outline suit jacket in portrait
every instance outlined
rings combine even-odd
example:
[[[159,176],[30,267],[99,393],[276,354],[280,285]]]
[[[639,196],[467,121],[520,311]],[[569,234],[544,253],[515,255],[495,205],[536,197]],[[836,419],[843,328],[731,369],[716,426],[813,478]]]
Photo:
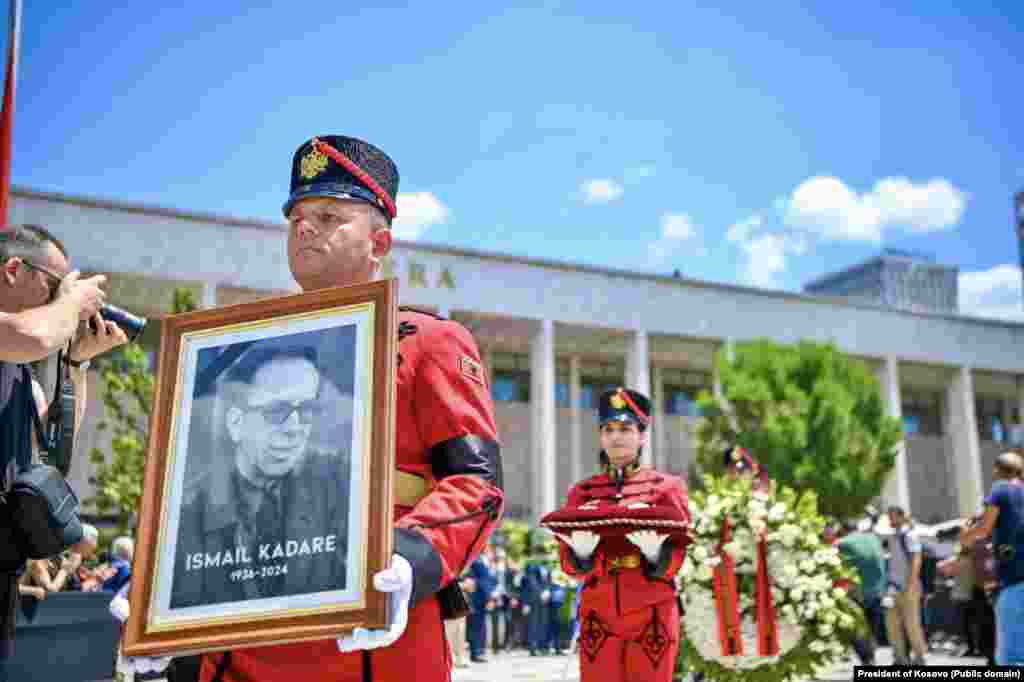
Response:
[[[345,588],[348,525],[349,471],[347,460],[336,454],[310,450],[297,470],[282,481],[282,532],[280,538],[251,539],[239,547],[238,541],[242,519],[242,505],[234,479],[234,466],[213,467],[186,495],[180,519],[170,606],[176,608],[341,589]]]

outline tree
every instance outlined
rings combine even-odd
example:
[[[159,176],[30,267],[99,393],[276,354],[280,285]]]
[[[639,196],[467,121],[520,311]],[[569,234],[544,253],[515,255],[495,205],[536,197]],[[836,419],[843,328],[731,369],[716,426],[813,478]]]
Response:
[[[722,351],[715,357],[723,391],[720,397],[704,391],[697,400],[705,416],[697,427],[698,461],[705,471],[721,470],[723,452],[729,444],[743,445],[754,459],[766,467],[770,476],[780,484],[816,493],[822,513],[842,520],[860,514],[866,505],[880,495],[884,482],[895,463],[897,445],[903,437],[900,421],[886,414],[878,380],[867,365],[840,352],[834,345],[805,342],[786,347],[764,339],[735,345],[733,361]]]
[[[123,346],[97,361],[102,383],[101,396],[106,417],[97,424],[98,430],[112,429],[110,457],[99,448],[93,448],[88,457],[96,470],[90,481],[95,487],[97,493],[86,502],[102,514],[115,514],[118,520],[119,533],[126,534],[129,530],[143,492],[145,459],[155,380],[145,350],[136,342]],[[172,313],[190,312],[198,307],[193,292],[188,289],[180,288],[175,290],[172,306]]]

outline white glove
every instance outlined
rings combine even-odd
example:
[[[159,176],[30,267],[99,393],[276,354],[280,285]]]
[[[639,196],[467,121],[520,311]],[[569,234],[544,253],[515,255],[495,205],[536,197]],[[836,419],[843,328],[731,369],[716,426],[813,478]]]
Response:
[[[173,657],[169,656],[163,657],[124,657],[119,651],[117,657],[116,672],[126,675],[133,675],[137,673],[163,672],[169,665]],[[111,615],[122,624],[127,621],[130,611],[128,599],[120,593],[111,600],[109,608]]]
[[[568,544],[579,559],[586,561],[591,557],[600,541],[600,536],[590,531],[573,531],[568,537],[556,533],[555,536]]]
[[[372,649],[389,646],[400,638],[406,628],[408,621],[408,614],[413,582],[412,567],[404,557],[394,554],[389,568],[374,575],[374,587],[379,591],[391,594],[389,602],[391,626],[386,629],[375,629],[357,628],[350,634],[337,640],[338,650],[344,653],[357,650]]]
[[[665,534],[660,534],[652,530],[644,530],[642,531],[634,531],[626,535],[627,539],[633,544],[639,548],[649,563],[656,564],[660,556],[660,551],[663,544],[669,535]]]
[[[541,594],[540,596],[542,603],[548,603],[551,595],[549,590],[544,590]]]

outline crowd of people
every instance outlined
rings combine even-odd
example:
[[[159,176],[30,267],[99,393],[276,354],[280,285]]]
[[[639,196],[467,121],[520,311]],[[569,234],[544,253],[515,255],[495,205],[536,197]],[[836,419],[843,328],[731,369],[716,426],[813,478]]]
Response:
[[[988,665],[1022,661],[1019,648],[1024,646],[1018,585],[1024,577],[1024,566],[1021,562],[1024,541],[1024,489],[1020,483],[1024,468],[1021,456],[1009,451],[999,456],[994,464],[994,485],[978,514],[962,525],[956,524],[934,532],[916,523],[906,510],[895,504],[887,509],[888,528],[879,533],[878,515],[869,514],[868,523],[847,522],[838,529],[835,540],[841,553],[860,576],[860,585],[853,590],[871,631],[871,636],[852,643],[863,664],[874,664],[878,644],[892,645],[894,665],[926,664],[928,653],[984,659]]]
[[[29,559],[18,581],[18,592],[21,599],[21,607],[27,618],[31,618],[39,602],[58,592],[92,592],[101,591],[115,594],[129,581],[134,553],[134,542],[131,537],[121,536],[113,540],[109,551],[99,552],[99,532],[93,525],[83,524],[83,539],[63,553],[44,559]]]
[[[567,609],[566,602],[574,591],[574,582],[556,567],[557,556],[540,552],[523,559],[510,558],[505,549],[492,542],[461,578],[462,587],[469,597],[470,611],[465,617],[447,622],[446,627],[456,667],[464,668],[473,663],[485,663],[489,652],[494,655],[516,649],[528,650],[531,656],[567,655],[575,627],[575,609]]]

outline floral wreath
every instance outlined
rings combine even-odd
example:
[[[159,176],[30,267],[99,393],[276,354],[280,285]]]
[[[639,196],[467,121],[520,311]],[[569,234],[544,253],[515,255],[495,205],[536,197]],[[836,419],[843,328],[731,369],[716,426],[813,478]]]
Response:
[[[770,682],[813,676],[819,668],[846,655],[849,640],[867,628],[860,609],[846,591],[855,574],[841,563],[837,549],[826,545],[821,538],[825,522],[817,513],[816,497],[811,491],[800,496],[786,487],[777,493],[774,484],[767,490],[754,486],[751,478],[705,476],[705,491],[691,491],[690,501],[693,541],[678,577],[684,608],[682,623],[686,666],[721,682],[757,681]]]

